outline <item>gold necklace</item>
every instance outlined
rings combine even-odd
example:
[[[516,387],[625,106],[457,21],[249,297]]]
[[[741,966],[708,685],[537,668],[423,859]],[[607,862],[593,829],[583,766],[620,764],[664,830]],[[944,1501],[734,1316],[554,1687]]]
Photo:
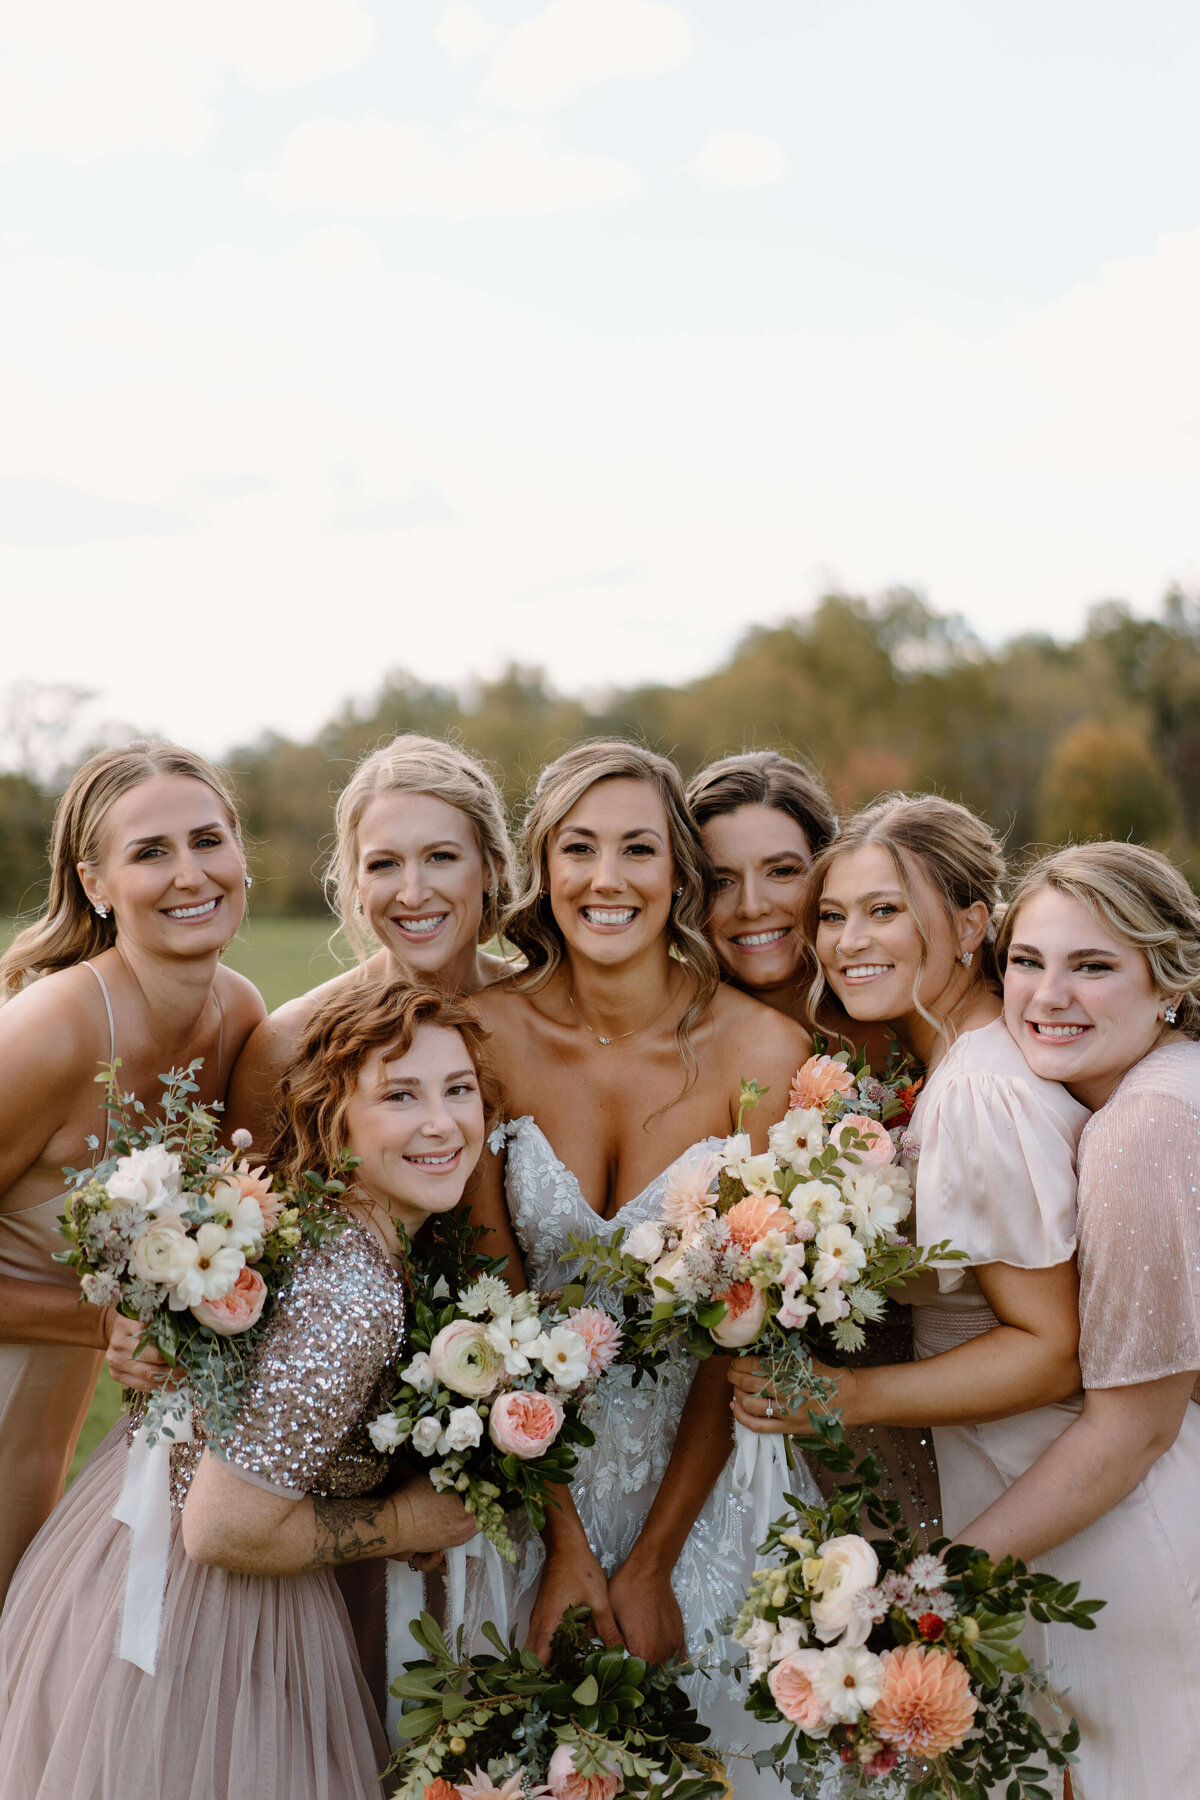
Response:
[[[674,995],[670,997],[658,1014],[642,1025],[615,1036],[607,1036],[596,1031],[580,1014],[574,1000],[572,990],[567,985],[567,997],[573,1013],[579,1022],[600,1045],[606,1047],[643,1032],[658,1022],[674,1003]]]

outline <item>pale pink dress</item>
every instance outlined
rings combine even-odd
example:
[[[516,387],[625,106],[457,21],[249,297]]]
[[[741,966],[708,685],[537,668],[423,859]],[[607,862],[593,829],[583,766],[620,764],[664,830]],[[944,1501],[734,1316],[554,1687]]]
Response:
[[[1119,1505],[1038,1562],[1061,1579],[1078,1579],[1082,1595],[1107,1600],[1092,1633],[1050,1627],[1055,1670],[1070,1689],[1066,1705],[1078,1717],[1082,1734],[1080,1762],[1072,1777],[1076,1800],[1189,1800],[1200,1791],[1200,1382],[1173,1445]],[[1200,1368],[1200,1043],[1166,1046],[1137,1063],[1084,1130],[1079,1157],[1079,1265],[1081,1281],[1081,1365],[1088,1390],[1129,1386]]]
[[[0,1800],[378,1800],[386,1745],[356,1657],[346,1611],[331,1567],[280,1579],[239,1574],[193,1562],[184,1551],[179,1511],[198,1456],[192,1447],[172,1452],[175,1511],[157,1668],[152,1677],[115,1654],[131,1534],[111,1517],[125,1473],[129,1429],[121,1420],[90,1460],[20,1562],[0,1625]],[[371,1234],[352,1225],[320,1250],[306,1250],[262,1340],[236,1428],[223,1444],[232,1467],[247,1480],[293,1498],[302,1493],[357,1495],[391,1478],[389,1461],[374,1451],[362,1423],[381,1409],[404,1341],[404,1297],[399,1279]]]

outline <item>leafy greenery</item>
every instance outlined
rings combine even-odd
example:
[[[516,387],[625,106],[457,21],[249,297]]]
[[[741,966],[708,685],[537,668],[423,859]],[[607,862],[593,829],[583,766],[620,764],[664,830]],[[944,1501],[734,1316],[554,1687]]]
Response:
[[[390,1691],[403,1702],[401,1733],[412,1741],[398,1752],[388,1770],[400,1774],[399,1800],[416,1800],[436,1776],[455,1784],[479,1766],[497,1783],[520,1771],[539,1784],[557,1745],[569,1745],[580,1774],[592,1775],[620,1768],[624,1793],[645,1800],[718,1800],[727,1785],[718,1758],[703,1748],[708,1734],[678,1682],[690,1664],[650,1665],[619,1647],[605,1649],[592,1642],[588,1609],[579,1606],[563,1614],[545,1666],[531,1650],[518,1647],[515,1632],[506,1644],[490,1623],[482,1629],[497,1653],[463,1657],[461,1630],[454,1655],[434,1619],[426,1612],[409,1628],[427,1659],[408,1663]]]

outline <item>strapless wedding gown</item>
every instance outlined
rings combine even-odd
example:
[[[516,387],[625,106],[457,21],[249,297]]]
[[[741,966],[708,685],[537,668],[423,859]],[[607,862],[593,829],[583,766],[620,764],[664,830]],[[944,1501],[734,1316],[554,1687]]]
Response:
[[[697,1365],[681,1355],[635,1387],[629,1369],[612,1369],[587,1404],[585,1416],[597,1442],[581,1453],[571,1492],[591,1545],[607,1575],[615,1573],[630,1552],[670,1462],[680,1416]],[[499,1128],[492,1147],[507,1143],[506,1195],[530,1284],[544,1291],[559,1289],[575,1276],[570,1236],[607,1238],[660,1216],[667,1169],[609,1220],[597,1214],[532,1117],[525,1116]],[[775,1468],[769,1492],[748,1492],[737,1474],[732,1454],[694,1524],[670,1579],[682,1612],[688,1650],[698,1655],[721,1620],[737,1613],[750,1584],[762,1522],[785,1511],[785,1491],[815,1503],[819,1496],[803,1464],[784,1478]],[[690,1678],[686,1687],[718,1750],[754,1752],[780,1735],[783,1727],[762,1725],[743,1709],[745,1686],[716,1672]],[[512,1614],[524,1627],[534,1603],[544,1558],[542,1540],[530,1530],[519,1547],[520,1560],[510,1579]],[[747,1759],[727,1765],[734,1794],[776,1800],[780,1787],[773,1771],[758,1772]],[[489,1617],[486,1583],[475,1577],[468,1597],[468,1625]],[[689,1161],[719,1146],[713,1137],[684,1153]],[[755,1437],[754,1444],[767,1446],[781,1441]],[[739,1653],[736,1645],[725,1643],[723,1654]]]

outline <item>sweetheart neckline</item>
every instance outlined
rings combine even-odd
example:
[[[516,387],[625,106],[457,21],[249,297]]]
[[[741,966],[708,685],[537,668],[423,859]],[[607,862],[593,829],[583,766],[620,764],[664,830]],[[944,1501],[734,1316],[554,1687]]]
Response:
[[[600,1225],[617,1225],[622,1214],[642,1201],[682,1156],[702,1144],[708,1146],[724,1141],[711,1134],[690,1146],[669,1161],[660,1172],[610,1216],[596,1210],[585,1195],[578,1177],[556,1152],[546,1133],[532,1114],[526,1114],[506,1122],[508,1130],[528,1125],[541,1141],[551,1161],[562,1174],[569,1179],[581,1204]]]

